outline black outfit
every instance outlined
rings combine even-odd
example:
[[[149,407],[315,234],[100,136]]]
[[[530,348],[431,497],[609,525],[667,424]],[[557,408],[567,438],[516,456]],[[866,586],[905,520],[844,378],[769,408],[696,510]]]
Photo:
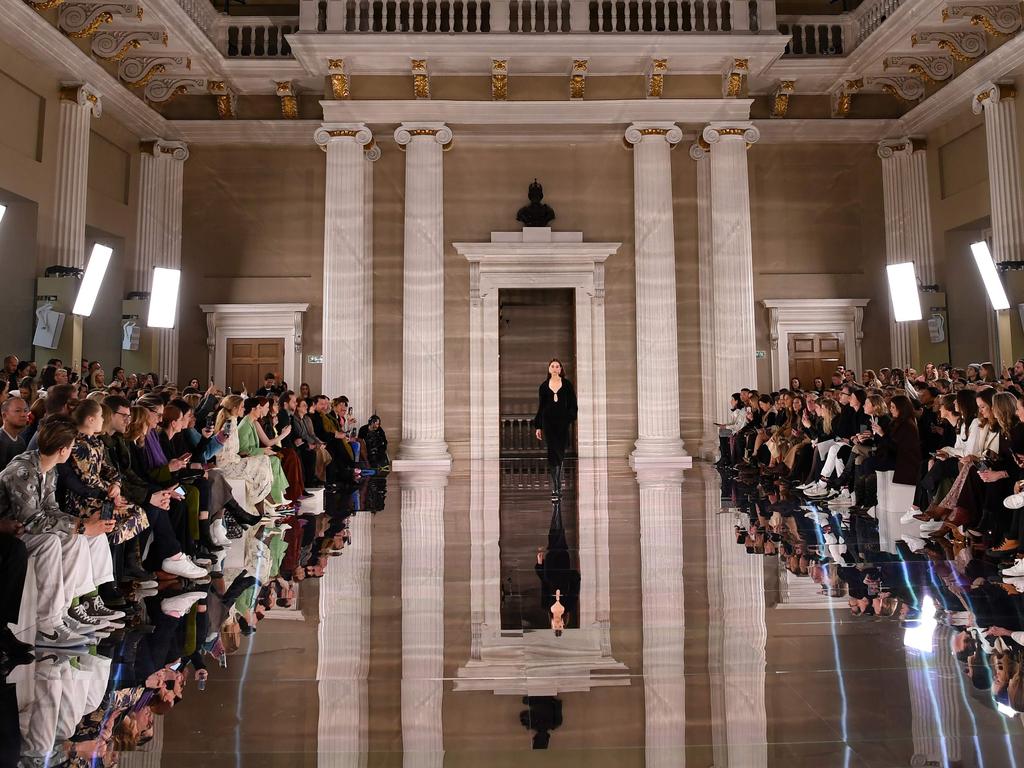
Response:
[[[4,469],[11,460],[16,456],[26,451],[26,442],[20,434],[17,438],[12,439],[8,433],[4,430],[0,428],[0,470]]]
[[[0,591],[0,627],[6,628],[8,624],[18,622],[24,585],[28,564],[28,554],[24,543],[16,536],[6,534],[0,536],[0,583],[4,586]]]
[[[561,469],[569,436],[569,426],[576,420],[578,411],[576,395],[570,380],[563,376],[561,387],[557,393],[552,392],[547,379],[540,385],[538,393],[538,409],[533,424],[534,428],[542,431],[546,445],[548,456],[548,465],[552,480],[552,487],[554,495],[561,495]]]
[[[535,569],[541,585],[541,604],[546,616],[550,618],[552,607],[556,604],[555,591],[560,590],[560,601],[565,610],[564,618],[566,629],[573,625],[578,626],[577,610],[581,583],[581,575],[579,571],[572,568],[570,555],[561,513],[560,505],[554,505],[549,533],[547,550],[542,564],[535,564]]]

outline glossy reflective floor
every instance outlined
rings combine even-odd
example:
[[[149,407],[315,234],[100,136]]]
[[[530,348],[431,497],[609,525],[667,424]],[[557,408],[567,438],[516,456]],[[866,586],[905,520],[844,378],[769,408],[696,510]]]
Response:
[[[948,650],[953,628],[930,620],[948,568],[898,547],[882,552],[870,524],[847,533],[847,555],[853,562],[871,562],[894,592],[913,592],[923,620],[853,616],[836,567],[816,567],[807,556],[826,549],[821,527],[798,512],[780,542],[795,551],[783,564],[763,530],[778,523],[758,518],[742,488],[733,488],[706,464],[685,473],[636,477],[627,468],[591,462],[571,466],[561,509],[552,510],[543,469],[527,462],[462,464],[450,477],[404,474],[340,500],[297,546],[298,560],[320,559],[325,572],[298,585],[297,610],[274,605],[222,663],[205,655],[210,672],[203,691],[192,678],[163,704],[131,692],[119,675],[125,643],[103,656],[47,659],[16,669],[0,693],[4,756],[51,753],[49,765],[58,765],[69,737],[100,748],[106,763],[130,766],[515,766],[530,764],[617,766],[988,766],[1024,765],[1022,720],[994,699],[992,687],[976,688]],[[197,645],[195,615],[149,619],[159,627],[140,642],[146,648],[160,635],[170,661]],[[129,751],[121,719],[132,711],[144,745]],[[159,599],[146,606],[159,615]]]

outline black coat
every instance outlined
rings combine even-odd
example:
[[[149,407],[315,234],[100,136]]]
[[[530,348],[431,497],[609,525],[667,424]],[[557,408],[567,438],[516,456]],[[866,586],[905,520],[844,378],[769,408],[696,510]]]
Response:
[[[561,388],[557,394],[558,400],[554,400],[556,396],[551,390],[546,379],[540,386],[538,392],[538,409],[533,424],[534,428],[549,431],[563,433],[568,431],[568,425],[577,420],[578,408],[576,394],[572,384],[569,379],[563,377]]]

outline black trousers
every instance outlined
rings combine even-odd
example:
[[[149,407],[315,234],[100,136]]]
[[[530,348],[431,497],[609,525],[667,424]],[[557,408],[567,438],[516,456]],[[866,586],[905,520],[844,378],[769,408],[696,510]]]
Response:
[[[144,509],[150,524],[150,532],[152,536],[152,543],[147,558],[147,563],[158,567],[163,560],[173,556],[182,551],[177,535],[170,521],[168,512],[146,503]]]
[[[28,554],[24,543],[15,536],[7,534],[0,536],[0,605],[0,619],[5,627],[7,623],[16,623],[19,617],[22,597],[28,564]]]

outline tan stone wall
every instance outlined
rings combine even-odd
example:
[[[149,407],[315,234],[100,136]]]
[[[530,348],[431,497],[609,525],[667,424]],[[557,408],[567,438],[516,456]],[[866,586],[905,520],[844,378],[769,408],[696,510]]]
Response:
[[[568,145],[561,143],[492,145],[458,141],[453,150],[445,155],[446,436],[456,457],[467,455],[469,439],[468,352],[468,265],[449,244],[488,240],[492,231],[518,229],[515,216],[535,175],[545,186],[546,200],[556,211],[555,229],[582,230],[587,240],[623,243],[607,265],[607,377],[610,454],[626,456],[636,431],[635,298],[633,250],[632,155],[618,143]],[[194,147],[186,168],[185,193],[182,374],[203,375],[206,365],[205,330],[197,304],[212,302],[308,301],[311,305],[304,327],[306,355],[320,352],[324,155],[314,148]],[[872,298],[865,320],[865,364],[877,367],[885,363],[888,349],[880,170],[873,146],[827,145],[756,145],[749,151],[756,299],[803,296]],[[401,432],[401,330],[404,155],[383,135],[383,156],[374,166],[375,407],[396,441]],[[700,410],[696,203],[696,169],[683,148],[672,153],[683,431],[685,439],[696,439]],[[758,348],[768,350],[766,317],[758,310]],[[320,370],[307,364],[303,377],[317,390]],[[759,368],[759,386],[769,386],[767,360]]]
[[[0,203],[10,205],[0,238],[4,263],[12,259],[7,286],[14,285],[17,297],[0,309],[0,324],[10,334],[4,350],[30,357],[35,290],[34,278],[53,262],[50,246],[56,177],[59,97],[59,82],[40,67],[7,46],[0,46],[0,99],[5,106],[4,120],[0,122]],[[123,296],[122,274],[133,258],[138,140],[108,114],[92,121],[91,146],[97,149],[95,160],[90,162],[86,252],[97,239],[115,246],[115,253],[93,315],[84,322],[85,355],[103,362],[108,372],[120,362],[120,301]]]

